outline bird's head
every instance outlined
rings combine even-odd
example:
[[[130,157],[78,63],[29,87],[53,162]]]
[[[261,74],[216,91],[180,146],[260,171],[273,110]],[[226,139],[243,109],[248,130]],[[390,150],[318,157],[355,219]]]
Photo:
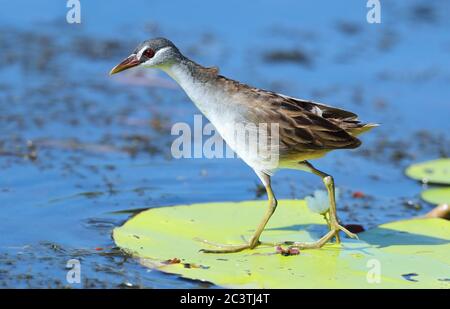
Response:
[[[131,55],[129,56],[111,70],[109,75],[115,74],[133,67],[141,66],[149,68],[162,68],[166,66],[170,66],[175,63],[181,60],[183,57],[175,45],[171,41],[164,38],[154,38],[156,39],[147,40],[138,45]]]

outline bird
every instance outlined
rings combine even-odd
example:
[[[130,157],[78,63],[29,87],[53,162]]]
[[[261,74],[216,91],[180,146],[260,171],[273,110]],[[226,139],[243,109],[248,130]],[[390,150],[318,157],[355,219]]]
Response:
[[[262,232],[278,206],[278,202],[272,189],[271,179],[277,170],[284,169],[293,169],[309,172],[321,178],[327,191],[329,207],[325,216],[329,228],[328,232],[316,241],[310,242],[287,241],[282,243],[301,249],[311,249],[320,248],[335,239],[337,244],[341,243],[339,234],[341,231],[351,238],[358,238],[355,234],[347,230],[339,221],[336,208],[335,187],[333,176],[314,167],[309,161],[320,158],[332,150],[357,148],[362,144],[357,136],[379,125],[374,123],[362,123],[354,112],[312,101],[300,99],[250,86],[221,75],[216,67],[205,67],[184,56],[171,40],[161,37],[143,41],[137,46],[133,52],[110,71],[111,75],[136,67],[141,67],[162,70],[175,80],[195,105],[212,124],[231,149],[233,149],[244,162],[252,168],[263,184],[267,193],[268,206],[252,237],[241,244],[220,244],[203,239],[208,248],[201,250],[206,253],[231,253],[255,248],[264,243],[260,240]],[[245,138],[236,139],[233,125],[237,123],[251,125],[270,124],[275,130],[264,128],[260,130],[270,146],[259,154],[254,151],[244,151],[249,141]],[[276,160],[267,159],[275,156]]]

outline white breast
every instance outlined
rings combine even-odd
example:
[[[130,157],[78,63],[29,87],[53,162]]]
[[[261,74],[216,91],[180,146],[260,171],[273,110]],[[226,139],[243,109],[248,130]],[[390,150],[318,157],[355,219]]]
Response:
[[[215,87],[215,84],[196,81],[186,69],[181,66],[174,65],[166,71],[183,89],[196,106],[213,125],[221,136],[232,150],[236,152],[243,161],[256,170],[263,171],[270,173],[275,169],[274,162],[264,163],[258,156],[257,152],[253,151],[242,151],[243,144],[237,145],[235,136],[236,128],[236,124],[243,124],[247,123],[244,112],[239,109],[243,106],[236,101],[238,97],[228,94],[222,89]]]

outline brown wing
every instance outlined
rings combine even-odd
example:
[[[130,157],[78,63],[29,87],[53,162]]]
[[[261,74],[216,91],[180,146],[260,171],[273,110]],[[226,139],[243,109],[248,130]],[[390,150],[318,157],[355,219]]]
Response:
[[[274,93],[253,88],[250,101],[252,106],[249,110],[252,120],[257,122],[278,123],[279,127],[280,151],[283,153],[296,153],[348,148],[357,148],[361,143],[359,140],[350,134],[343,128],[338,125],[345,122],[354,123],[359,123],[356,114],[340,109],[317,103],[288,97]]]
[[[334,107],[320,103],[291,97],[275,93],[271,93],[282,98],[286,101],[285,104],[289,104],[294,105],[302,109],[308,110],[313,112],[319,109],[322,117],[328,119],[339,119],[353,121],[357,121],[358,116],[352,112]]]
[[[363,126],[358,120],[357,115],[351,112],[315,102],[307,101],[278,94],[274,92],[258,89],[218,75],[216,80],[225,91],[243,97],[248,108],[244,108],[247,120],[256,123],[279,123],[280,154],[298,153],[347,148],[356,148],[361,144],[360,140],[350,134],[352,128]]]

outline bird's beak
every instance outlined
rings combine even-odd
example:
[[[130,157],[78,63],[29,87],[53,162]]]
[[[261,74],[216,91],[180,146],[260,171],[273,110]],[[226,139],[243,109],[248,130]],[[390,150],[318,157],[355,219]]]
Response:
[[[127,58],[117,65],[110,71],[110,75],[112,75],[128,69],[136,66],[140,64],[140,62],[135,54],[132,54]]]

